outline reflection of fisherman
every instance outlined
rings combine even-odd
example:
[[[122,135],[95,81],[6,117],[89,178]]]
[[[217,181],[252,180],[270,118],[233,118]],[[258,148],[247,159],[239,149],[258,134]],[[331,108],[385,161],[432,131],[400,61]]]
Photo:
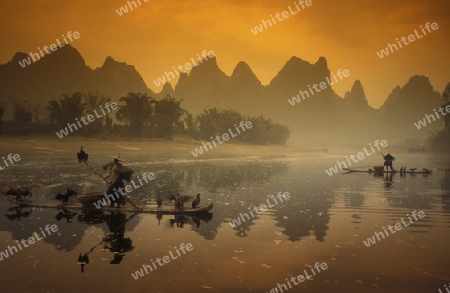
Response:
[[[126,252],[131,251],[134,247],[132,246],[132,242],[130,238],[124,238],[125,231],[126,215],[122,213],[118,212],[111,212],[111,214],[106,216],[106,222],[110,232],[111,232],[108,236],[104,238],[105,242],[106,242],[105,247],[114,253],[114,259],[109,264],[120,264],[124,257]]]
[[[105,179],[110,178],[110,184],[106,192],[107,195],[112,194],[116,191],[118,197],[117,202],[119,208],[121,203],[123,206],[126,202],[126,199],[124,195],[124,184],[123,180],[130,182],[132,175],[134,171],[124,166],[119,162],[124,160],[122,160],[119,155],[112,157],[114,160],[108,164],[102,167],[106,170],[108,167],[111,173],[103,178]],[[113,200],[109,206],[114,207],[114,201]]]
[[[389,152],[385,155],[383,155],[385,162],[384,161],[384,166],[386,166],[386,170],[388,171],[390,166],[391,171],[396,171],[393,169],[393,165],[392,163],[395,159]]]
[[[106,222],[110,233],[103,238],[100,242],[92,247],[88,252],[83,255],[80,252],[77,263],[81,265],[81,272],[83,273],[85,264],[89,264],[89,259],[88,254],[92,253],[96,248],[104,243],[104,248],[114,253],[114,259],[110,261],[110,264],[120,264],[126,252],[133,250],[132,239],[124,237],[125,231],[125,224],[130,220],[137,215],[137,213],[133,214],[130,218],[126,219],[126,215],[120,212],[112,212],[108,215],[104,215],[103,211],[83,211],[82,214],[78,218],[78,222],[89,224],[97,224]]]

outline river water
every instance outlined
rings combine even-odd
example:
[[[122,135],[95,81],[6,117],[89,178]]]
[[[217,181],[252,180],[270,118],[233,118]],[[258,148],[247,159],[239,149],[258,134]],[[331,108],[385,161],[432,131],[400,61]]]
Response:
[[[379,176],[361,173],[327,175],[324,171],[358,150],[345,149],[322,153],[299,153],[294,156],[275,155],[270,157],[210,158],[201,160],[155,159],[148,160],[128,154],[127,166],[135,170],[136,176],[153,171],[156,179],[133,191],[130,198],[138,204],[152,204],[160,191],[166,205],[171,203],[167,196],[178,192],[190,195],[201,193],[201,204],[213,201],[214,207],[210,213],[201,217],[178,217],[128,213],[65,211],[39,208],[14,209],[14,205],[2,198],[0,208],[5,216],[0,222],[1,250],[5,251],[22,239],[28,239],[47,225],[57,225],[58,231],[0,261],[0,288],[6,292],[268,292],[277,286],[287,292],[436,292],[450,283],[450,260],[447,250],[450,243],[450,173],[436,170],[439,166],[450,165],[450,158],[423,154],[396,153],[395,168],[402,166],[434,169],[433,175]],[[105,185],[88,168],[71,159],[60,158],[44,161],[40,158],[29,158],[18,167],[12,166],[2,171],[2,180],[24,179],[29,180],[47,178],[44,185],[32,188],[34,201],[51,202],[53,195],[70,187],[81,193],[105,190]],[[395,232],[367,247],[363,241],[391,225],[407,220],[413,211],[423,211],[426,216]],[[382,164],[381,157],[374,155],[354,166]],[[136,278],[131,275],[153,261],[155,269]],[[273,204],[267,211],[251,215],[248,209]],[[244,213],[250,216],[233,228],[229,223]],[[317,263],[326,263],[327,269],[311,274],[311,268]],[[302,283],[290,281],[292,277],[308,274]],[[78,259],[80,255],[88,257],[89,263],[81,266]],[[282,201],[276,195],[287,191],[291,197]],[[155,260],[169,255],[168,262],[158,265]],[[92,160],[91,165],[100,171],[102,162]],[[181,244],[193,246],[191,250],[181,251]]]

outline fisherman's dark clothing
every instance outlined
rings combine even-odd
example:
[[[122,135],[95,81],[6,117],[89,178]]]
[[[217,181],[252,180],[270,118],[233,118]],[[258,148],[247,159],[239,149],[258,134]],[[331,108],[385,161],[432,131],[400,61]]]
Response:
[[[114,161],[104,166],[105,169],[109,167],[110,169],[110,174],[106,178],[110,177],[110,184],[107,190],[107,195],[112,194],[116,198],[115,202],[117,202],[119,206],[126,203],[126,200],[119,190],[119,188],[122,188],[122,192],[126,192],[124,190],[125,186],[123,181],[125,180],[129,181],[131,176],[132,170],[125,167],[118,161]],[[111,206],[114,206],[114,202],[111,202]],[[113,193],[117,191],[117,196]]]
[[[82,161],[86,161],[87,163],[88,159],[88,154],[81,148],[80,152],[78,154],[77,152],[77,157],[79,161],[80,164],[81,162]]]
[[[393,163],[392,163],[395,159],[392,155],[388,154],[384,156],[384,161],[385,159],[384,166],[386,166],[386,168],[388,171],[390,166],[391,171],[394,170],[393,167]]]

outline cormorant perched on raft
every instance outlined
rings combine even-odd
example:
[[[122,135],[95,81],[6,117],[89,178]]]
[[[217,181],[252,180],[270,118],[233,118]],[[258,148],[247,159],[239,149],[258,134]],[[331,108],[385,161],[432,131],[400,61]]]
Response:
[[[170,199],[173,200],[174,200],[174,206],[177,207],[178,205],[178,197],[179,199],[178,193],[177,195],[173,196],[175,195],[170,195]]]
[[[163,201],[160,196],[160,192],[158,192],[158,196],[157,201],[156,199],[157,205],[158,207],[162,206],[162,203]]]
[[[199,206],[200,200],[200,194],[201,193],[197,194],[197,198],[192,202],[192,208],[195,208]]]
[[[171,196],[171,200],[173,197],[174,201],[175,208],[179,208],[180,207],[181,199],[180,193],[178,193],[174,196]]]
[[[185,196],[179,196],[179,206],[180,208],[184,208],[184,202],[186,198]]]
[[[69,197],[73,195],[77,195],[77,192],[72,190],[71,188],[67,188],[66,192],[65,194],[61,194],[59,191],[55,197],[56,200],[60,200],[63,203],[67,203],[69,199]]]

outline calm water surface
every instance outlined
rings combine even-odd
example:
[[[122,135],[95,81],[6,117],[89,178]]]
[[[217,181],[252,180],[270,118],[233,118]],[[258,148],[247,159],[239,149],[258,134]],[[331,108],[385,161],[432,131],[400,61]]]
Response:
[[[450,282],[450,266],[448,252],[450,241],[450,173],[435,170],[432,175],[414,175],[382,177],[361,173],[329,176],[324,172],[344,157],[359,150],[340,150],[329,153],[307,153],[292,157],[279,156],[230,159],[186,160],[147,160],[127,154],[127,165],[135,170],[136,175],[154,171],[156,180],[133,191],[131,198],[138,204],[151,204],[159,190],[169,205],[168,195],[178,192],[193,195],[201,192],[202,204],[212,201],[215,206],[210,213],[200,218],[124,213],[74,211],[65,217],[62,211],[37,208],[10,209],[15,206],[2,198],[0,205],[4,217],[0,222],[1,250],[16,244],[15,240],[27,239],[47,224],[56,224],[59,231],[1,261],[0,289],[5,292],[266,292],[318,262],[327,262],[328,269],[284,292],[436,292]],[[80,193],[104,190],[106,185],[91,171],[71,158],[44,161],[40,159],[24,161],[19,168],[14,166],[1,171],[3,179],[50,179],[51,184],[33,188],[33,201],[52,201],[52,196],[70,186]],[[367,248],[362,242],[389,225],[393,225],[415,210],[426,212],[424,218]],[[396,155],[395,166],[436,168],[450,164],[449,158],[401,153]],[[290,198],[234,228],[228,223],[252,207],[271,202],[278,192],[289,192]],[[183,243],[192,243],[192,250],[136,280],[131,275],[151,261],[173,253]],[[381,165],[381,155],[365,158],[361,165]],[[80,254],[87,254],[90,262],[82,268],[77,262]],[[103,162],[97,160],[90,163],[99,170]]]

